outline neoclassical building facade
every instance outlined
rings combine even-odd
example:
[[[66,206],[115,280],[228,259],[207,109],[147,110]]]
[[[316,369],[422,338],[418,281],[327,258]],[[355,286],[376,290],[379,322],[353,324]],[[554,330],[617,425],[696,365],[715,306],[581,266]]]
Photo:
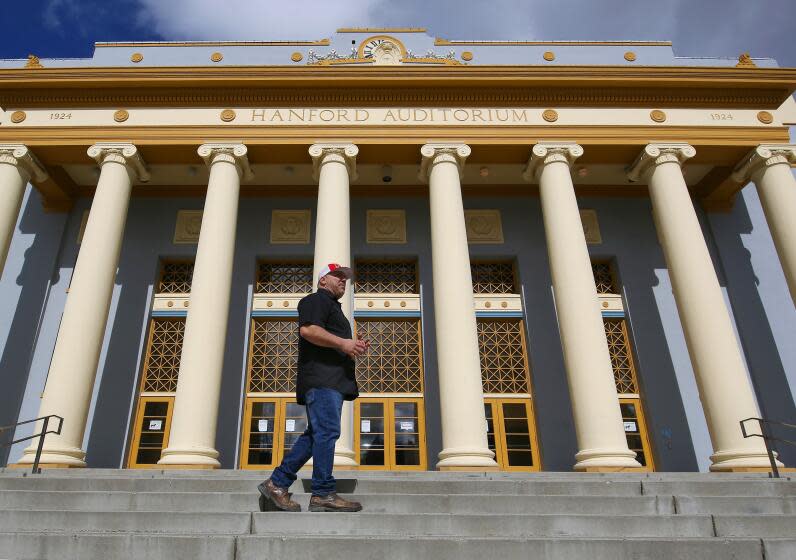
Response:
[[[796,353],[790,340],[796,323],[796,184],[789,126],[796,123],[796,71],[747,55],[724,59],[677,58],[665,42],[463,41],[433,38],[422,29],[340,29],[328,39],[310,41],[97,43],[92,59],[0,59],[0,426],[55,414],[64,419],[61,432],[47,436],[41,458],[44,467],[270,469],[278,463],[307,424],[294,398],[298,300],[314,288],[317,272],[327,262],[351,264],[357,276],[341,302],[357,333],[373,346],[356,365],[361,398],[345,406],[335,462],[340,468],[398,470],[754,471],[771,468],[761,438],[743,438],[740,422],[753,417],[795,421]],[[34,460],[36,441],[3,449],[0,461],[26,467]],[[778,460],[794,467],[796,454],[784,447]],[[20,439],[36,429],[28,423],[10,432]]]

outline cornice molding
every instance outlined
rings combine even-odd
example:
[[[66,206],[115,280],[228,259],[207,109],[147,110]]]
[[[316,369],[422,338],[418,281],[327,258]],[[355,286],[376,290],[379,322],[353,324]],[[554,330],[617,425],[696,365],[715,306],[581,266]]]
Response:
[[[545,66],[368,66],[332,66],[268,67],[215,66],[183,68],[43,68],[34,73],[21,69],[0,69],[0,104],[4,107],[65,106],[112,104],[123,106],[174,104],[210,105],[215,104],[257,105],[291,102],[307,104],[339,103],[347,101],[370,105],[404,102],[431,103],[542,103],[560,106],[590,104],[606,105],[703,106],[777,108],[796,88],[796,69],[689,67]]]

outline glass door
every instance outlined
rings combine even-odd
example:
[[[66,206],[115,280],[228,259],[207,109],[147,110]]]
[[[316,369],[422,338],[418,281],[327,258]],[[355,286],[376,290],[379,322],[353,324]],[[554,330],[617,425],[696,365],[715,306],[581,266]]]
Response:
[[[502,470],[511,471],[538,471],[541,467],[538,446],[532,421],[533,415],[530,401],[522,399],[485,399],[484,403],[487,422],[487,431],[489,448],[495,453],[497,462]]]
[[[135,429],[128,462],[128,468],[159,468],[157,464],[161,456],[161,452],[168,444],[173,403],[173,397],[140,397],[134,425]]]
[[[426,470],[425,438],[423,404],[421,398],[361,398],[355,402],[355,447],[359,460],[361,470]]]
[[[240,468],[245,469],[272,469],[280,464],[285,454],[289,452],[295,442],[307,427],[305,407],[296,403],[294,398],[248,398],[245,406],[240,461]]]

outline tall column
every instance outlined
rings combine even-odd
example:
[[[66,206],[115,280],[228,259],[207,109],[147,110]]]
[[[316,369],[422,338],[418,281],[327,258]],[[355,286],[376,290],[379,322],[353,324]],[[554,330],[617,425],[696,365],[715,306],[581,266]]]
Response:
[[[15,228],[26,184],[34,177],[38,182],[47,179],[47,172],[25,145],[5,144],[0,144],[0,276],[1,276]]]
[[[623,426],[613,371],[589,255],[570,172],[571,165],[584,151],[578,144],[541,143],[534,146],[525,174],[526,180],[538,179],[551,274],[564,359],[572,403],[579,450],[576,456],[575,471],[617,471],[640,467],[633,451],[629,450]]]
[[[313,161],[314,175],[319,184],[315,236],[313,279],[316,290],[319,271],[328,263],[336,263],[352,267],[350,245],[350,204],[349,187],[350,181],[356,180],[356,157],[359,149],[355,144],[314,144],[308,149]],[[344,401],[341,422],[341,434],[335,447],[334,465],[343,467],[357,465],[356,455],[353,450],[353,401]],[[344,313],[353,326],[353,286],[349,286],[340,301]]]
[[[228,318],[241,178],[248,179],[253,176],[248,163],[246,146],[241,144],[203,144],[197,151],[210,169],[210,173],[195,262],[168,446],[162,453],[158,464],[174,468],[218,468],[220,464],[215,444],[218,410]]]
[[[55,414],[65,418],[61,435],[47,435],[40,462],[45,466],[85,467],[85,453],[82,446],[88,411],[105,330],[123,236],[132,184],[135,177],[145,182],[149,177],[137,148],[130,144],[95,144],[88,149],[88,154],[102,167],[74,270],[39,411],[39,416]],[[33,463],[38,440],[34,440],[33,444],[25,450],[20,463]]]
[[[443,449],[439,454],[438,470],[497,470],[494,454],[488,447],[481,372],[468,244],[467,240],[460,180],[466,158],[471,152],[470,147],[463,144],[427,144],[421,147],[422,162],[419,179],[429,182],[433,284]]]
[[[796,209],[796,181],[790,166],[796,164],[796,145],[760,145],[744,158],[735,169],[732,177],[738,182],[744,184],[751,180],[756,184],[769,228],[771,232],[791,294],[792,300],[796,303],[796,223],[793,219],[793,213]]]
[[[644,180],[648,183],[656,224],[672,281],[674,294],[691,359],[714,450],[710,469],[714,471],[728,471],[770,467],[764,444],[760,438],[743,438],[739,423],[742,419],[759,416],[757,405],[723,296],[681,168],[682,163],[696,154],[695,149],[686,143],[668,144],[651,144],[645,147],[629,170],[628,177],[631,181]]]

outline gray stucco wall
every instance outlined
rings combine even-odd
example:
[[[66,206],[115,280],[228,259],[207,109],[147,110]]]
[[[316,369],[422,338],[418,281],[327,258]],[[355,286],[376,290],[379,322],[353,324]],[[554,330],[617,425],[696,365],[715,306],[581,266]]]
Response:
[[[579,200],[581,208],[597,209],[604,243],[588,247],[595,258],[615,258],[622,286],[657,469],[667,471],[706,470],[711,447],[664,260],[646,198],[595,198]],[[91,201],[81,199],[69,215],[43,213],[36,192],[27,195],[0,288],[0,309],[11,322],[0,321],[0,384],[11,389],[0,393],[3,424],[36,416],[77,250],[76,238],[82,213]],[[90,467],[120,467],[123,463],[159,257],[193,256],[196,245],[172,245],[176,210],[202,207],[202,199],[132,199],[105,339],[100,359],[85,443]],[[786,344],[794,323],[794,310],[753,188],[746,188],[731,214],[704,215],[705,231],[738,323],[738,330],[764,414],[793,418],[794,352]],[[501,209],[505,241],[503,245],[471,245],[473,258],[515,258],[522,287],[535,408],[544,470],[571,470],[577,448],[555,314],[539,199],[519,196],[507,198],[467,197],[464,207]],[[306,245],[269,245],[271,209],[310,208],[315,214],[315,198],[245,198],[240,204],[232,293],[216,443],[224,469],[236,466],[252,285],[257,257],[312,257],[312,241]],[[422,294],[428,452],[428,464],[432,469],[441,446],[439,403],[436,364],[428,205],[426,197],[386,198],[353,198],[352,203],[352,258],[402,256],[418,259]],[[365,211],[369,208],[405,208],[409,241],[404,245],[370,245],[365,242]],[[16,461],[23,447],[16,446],[9,458]],[[19,429],[16,437],[31,432]]]

